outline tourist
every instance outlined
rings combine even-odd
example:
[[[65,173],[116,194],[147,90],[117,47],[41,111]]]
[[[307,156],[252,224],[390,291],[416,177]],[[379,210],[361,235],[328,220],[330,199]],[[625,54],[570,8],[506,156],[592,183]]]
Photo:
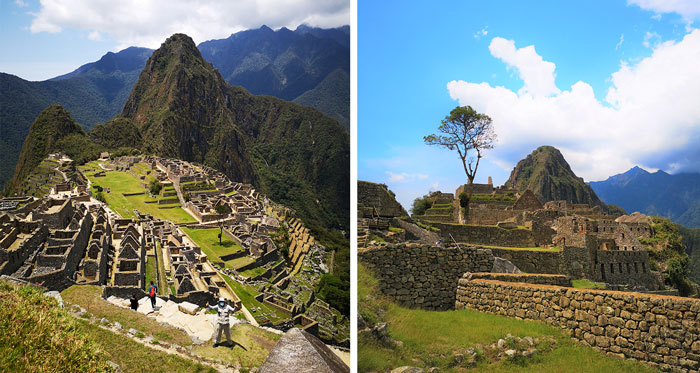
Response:
[[[156,306],[156,300],[157,288],[154,284],[152,280],[150,283],[149,291],[148,289],[148,294],[150,298],[153,310],[155,310]]]
[[[135,311],[137,310],[138,306],[138,300],[135,295],[132,295],[130,299],[130,307]]]
[[[227,304],[225,299],[222,296],[219,300],[218,304],[211,306],[207,302],[206,306],[210,309],[216,310],[218,313],[218,329],[214,344],[215,348],[218,345],[221,337],[222,331],[225,332],[229,346],[232,342],[230,335],[229,317],[229,313],[233,313],[237,311],[237,309]]]

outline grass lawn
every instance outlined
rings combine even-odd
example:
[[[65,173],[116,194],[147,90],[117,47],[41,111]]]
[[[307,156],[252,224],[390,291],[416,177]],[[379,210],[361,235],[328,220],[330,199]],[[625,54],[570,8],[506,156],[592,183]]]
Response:
[[[264,312],[270,320],[275,324],[281,321],[289,320],[291,316],[279,310],[258,301],[254,298],[260,293],[248,285],[242,284],[233,280],[228,275],[221,275],[230,286],[246,308],[255,316]],[[260,307],[261,311],[253,313],[251,308],[257,308]]]
[[[155,256],[149,255],[148,254],[145,269],[145,285],[148,286],[152,280],[156,284],[158,284],[156,265],[157,265]]]
[[[245,277],[249,278],[258,276],[264,274],[268,270],[263,267],[255,267],[257,268],[248,269],[238,273]]]
[[[180,207],[168,209],[160,209],[158,204],[145,202],[154,200],[146,194],[126,197],[121,193],[131,193],[144,192],[145,190],[140,183],[143,182],[126,172],[112,171],[107,171],[104,177],[95,177],[89,174],[86,175],[91,181],[93,185],[99,185],[104,188],[110,188],[110,193],[103,192],[106,201],[114,211],[118,213],[125,218],[134,218],[133,209],[149,214],[155,217],[172,221],[178,223],[196,222],[196,219],[189,214]]]
[[[120,323],[124,329],[134,328],[146,334],[150,334],[159,340],[177,344],[184,346],[191,345],[192,341],[186,332],[173,327],[162,324],[153,319],[149,318],[142,314],[129,309],[118,307],[101,298],[102,290],[99,286],[81,285],[75,285],[61,292],[61,296],[66,302],[79,305],[98,318],[104,317],[113,322],[116,321]]]
[[[574,288],[595,289],[605,289],[605,285],[602,283],[593,282],[587,279],[581,279],[577,280],[572,280],[572,284]]]
[[[358,311],[369,322],[387,321],[391,337],[404,343],[401,347],[386,348],[363,338],[358,341],[358,372],[377,371],[386,372],[398,367],[407,365],[425,368],[436,366],[442,371],[447,370],[452,360],[452,351],[493,343],[509,334],[521,337],[555,337],[556,343],[551,351],[537,354],[525,361],[522,365],[504,361],[492,363],[487,360],[480,361],[473,370],[479,372],[579,372],[654,372],[656,371],[636,361],[610,357],[574,341],[559,329],[537,321],[521,320],[469,310],[447,311],[428,311],[404,308],[377,296],[377,281],[362,264],[358,262]]]
[[[255,277],[262,274],[266,272],[266,269],[262,267],[258,267],[250,269],[240,272],[238,273],[243,276],[248,278]]]
[[[213,347],[213,342],[208,342],[202,345],[196,346],[192,349],[193,353],[203,357],[217,359],[234,364],[238,363],[244,368],[258,367],[262,364],[269,353],[269,350],[274,346],[281,336],[252,326],[248,324],[239,324],[231,327],[231,338],[234,344],[231,348],[225,346]]]
[[[163,255],[160,244],[156,239],[156,248],[157,260],[159,279],[158,287],[159,295],[166,296],[168,295],[167,279],[165,271]]]
[[[195,243],[200,246],[203,252],[208,256],[210,261],[222,261],[219,257],[243,250],[243,248],[232,240],[224,233],[222,236],[221,244],[220,245],[218,235],[221,230],[217,228],[207,229],[195,229],[184,227],[182,228]]]
[[[225,262],[227,266],[229,266],[235,269],[237,269],[247,265],[254,262],[256,260],[248,256],[243,256],[245,257],[242,257],[231,260]]]
[[[108,359],[118,364],[123,372],[214,372],[217,371],[212,368],[181,357],[164,352],[152,349],[128,338],[128,337],[105,330],[86,321],[80,320],[80,331],[85,334],[93,337],[96,345],[100,347],[107,356]]]

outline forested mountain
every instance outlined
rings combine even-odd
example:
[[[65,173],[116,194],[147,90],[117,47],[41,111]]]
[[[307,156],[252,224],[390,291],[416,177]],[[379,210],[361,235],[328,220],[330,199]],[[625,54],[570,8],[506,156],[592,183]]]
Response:
[[[672,175],[662,171],[651,173],[637,167],[635,167],[622,174],[615,175],[603,181],[589,183],[604,202],[618,205],[629,212],[639,211],[648,215],[654,215],[666,217],[687,227],[700,227],[700,173],[684,173]]]
[[[239,85],[256,94],[268,94],[289,100],[293,100],[306,93],[298,102],[302,105],[311,106],[340,121],[347,129],[349,124],[349,27],[321,29],[301,25],[294,31],[283,29],[274,31],[265,26],[259,29],[239,32],[226,39],[204,42],[198,46],[207,59],[225,75],[227,82]],[[61,104],[87,132],[98,123],[103,123],[120,113],[140,73],[154,50],[143,48],[130,47],[117,53],[107,52],[100,60],[82,66],[70,73],[43,82],[30,82],[9,74],[0,73],[0,123],[3,135],[0,139],[0,186],[5,184],[12,176],[24,140],[33,121],[42,110],[53,104]]]

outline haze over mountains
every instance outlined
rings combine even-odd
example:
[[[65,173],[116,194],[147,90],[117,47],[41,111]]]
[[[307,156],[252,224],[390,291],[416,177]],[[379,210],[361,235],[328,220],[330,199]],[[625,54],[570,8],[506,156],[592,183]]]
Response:
[[[199,47],[205,58],[221,71],[228,83],[239,84],[254,94],[268,94],[314,107],[349,128],[349,26],[332,29],[312,28],[303,25],[292,31],[285,28],[275,31],[264,26],[259,29],[240,32],[226,39],[203,42]],[[43,82],[30,82],[9,74],[0,73],[0,119],[3,135],[0,139],[0,186],[11,178],[23,143],[31,124],[40,112],[52,104],[61,104],[87,132],[98,123],[104,123],[120,112],[153,50],[144,48],[131,47],[117,53],[107,53],[98,61],[84,65],[70,73]]]
[[[672,175],[662,171],[651,173],[638,167],[635,167],[624,173],[612,176],[603,181],[588,183],[603,201],[615,204],[623,208],[629,213],[637,211],[650,215],[663,216],[687,227],[700,227],[700,173],[681,173]]]

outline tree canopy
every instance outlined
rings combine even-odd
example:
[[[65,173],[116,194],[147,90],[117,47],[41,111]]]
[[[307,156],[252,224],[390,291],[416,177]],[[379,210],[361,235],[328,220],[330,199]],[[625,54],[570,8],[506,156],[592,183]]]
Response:
[[[444,147],[450,150],[457,150],[470,184],[472,184],[478,168],[479,162],[483,155],[484,150],[493,148],[493,145],[497,138],[493,128],[491,118],[485,114],[479,113],[470,106],[458,106],[450,112],[450,114],[443,119],[438,129],[439,134],[432,134],[424,137],[424,142],[428,145],[435,145]],[[473,150],[477,153],[475,156],[469,153]]]

